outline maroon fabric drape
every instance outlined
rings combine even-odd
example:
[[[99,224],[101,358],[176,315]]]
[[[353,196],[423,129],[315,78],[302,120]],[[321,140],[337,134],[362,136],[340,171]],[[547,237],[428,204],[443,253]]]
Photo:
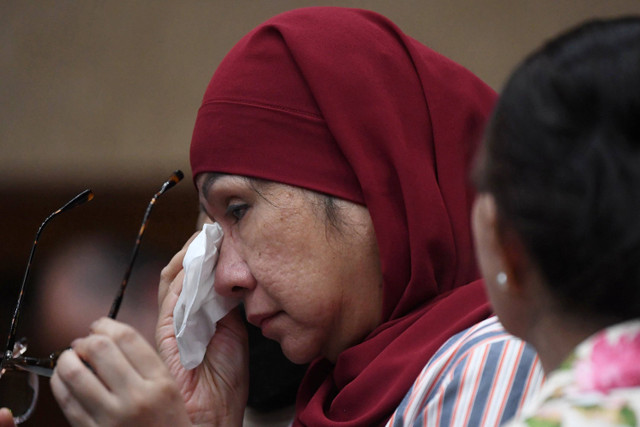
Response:
[[[494,92],[470,72],[402,33],[391,21],[373,12],[348,8],[316,7],[290,11],[268,20],[239,41],[218,67],[207,89],[196,121],[191,148],[192,175],[207,171],[247,175],[308,188],[366,205],[370,211],[378,242],[384,279],[383,323],[361,343],[343,352],[334,365],[319,359],[311,365],[298,393],[296,425],[323,426],[378,425],[388,419],[426,362],[446,339],[490,315],[475,263],[469,221],[473,192],[467,181],[470,162],[495,99]]]

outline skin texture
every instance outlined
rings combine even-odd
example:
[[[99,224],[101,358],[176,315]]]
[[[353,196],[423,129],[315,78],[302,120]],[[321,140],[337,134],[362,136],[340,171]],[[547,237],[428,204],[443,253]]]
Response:
[[[338,200],[339,221],[335,224],[327,220],[320,197],[315,193],[290,186],[225,175],[209,183],[200,198],[207,215],[220,223],[225,233],[216,270],[216,291],[243,298],[249,321],[262,327],[264,335],[280,342],[286,355],[295,361],[304,362],[322,356],[334,360],[340,352],[361,340],[379,324],[382,304],[382,279],[375,235],[368,210],[360,205]],[[90,336],[74,340],[71,349],[61,356],[51,382],[52,392],[73,426],[147,425],[170,426],[202,425],[241,426],[248,393],[248,346],[247,333],[238,311],[234,310],[219,322],[202,364],[187,372],[181,365],[173,328],[173,313],[184,279],[182,262],[191,238],[162,271],[158,297],[159,317],[156,332],[157,353],[133,328],[105,317],[93,323]]]
[[[130,326],[103,317],[91,325],[91,335],[74,341],[72,345],[73,350],[64,352],[60,358],[51,383],[53,393],[71,424],[76,425],[184,425],[189,422],[185,408],[178,404],[176,408],[171,408],[172,402],[180,401],[180,394],[166,367],[158,357],[151,346]],[[168,411],[160,412],[151,407],[148,402],[153,402],[156,408],[167,407]],[[82,361],[88,363],[96,371],[94,375]],[[119,416],[114,419],[114,412]]]
[[[242,424],[242,418],[248,394],[249,375],[248,370],[248,342],[247,333],[238,310],[234,310],[218,322],[216,333],[209,344],[203,363],[195,369],[188,371],[184,369],[180,361],[173,325],[173,311],[181,290],[184,277],[182,262],[188,246],[196,233],[174,257],[162,271],[158,297],[160,311],[156,337],[156,342],[160,356],[164,361],[178,384],[191,421],[196,425],[238,426]]]
[[[211,342],[203,364],[189,372],[182,368],[173,329],[173,310],[182,286],[183,275],[182,260],[191,239],[163,270],[159,290],[160,315],[156,335],[157,353],[132,327],[103,317],[91,326],[91,335],[74,341],[71,349],[61,355],[51,383],[53,393],[71,424],[75,426],[144,425],[173,426],[204,425],[232,426],[241,424],[248,389],[247,346],[246,331],[237,312],[232,312],[218,323],[218,332]],[[83,364],[83,359],[93,368],[93,372]]]
[[[242,298],[249,322],[262,329],[263,335],[279,342],[285,355],[295,363],[306,363],[321,355],[334,362],[340,352],[360,341],[380,323],[382,302],[382,280],[375,236],[368,210],[363,206],[340,200],[339,207],[341,222],[338,228],[328,225],[311,192],[282,184],[248,180],[242,177],[227,175],[210,178],[205,174],[198,179],[201,204],[208,215],[221,225],[225,234],[216,270],[215,290],[222,295]]]

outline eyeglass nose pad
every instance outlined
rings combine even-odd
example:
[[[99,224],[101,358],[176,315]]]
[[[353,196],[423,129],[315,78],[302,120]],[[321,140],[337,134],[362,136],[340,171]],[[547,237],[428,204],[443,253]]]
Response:
[[[13,358],[18,357],[24,354],[27,350],[27,341],[25,337],[24,337],[14,343],[13,351],[11,355]]]

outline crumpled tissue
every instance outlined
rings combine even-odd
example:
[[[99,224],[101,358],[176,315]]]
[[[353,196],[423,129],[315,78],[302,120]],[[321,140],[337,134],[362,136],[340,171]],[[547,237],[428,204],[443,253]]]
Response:
[[[186,369],[192,369],[198,366],[202,361],[208,345],[216,330],[216,323],[239,303],[239,299],[225,297],[215,292],[214,285],[215,268],[223,235],[222,228],[216,223],[204,225],[202,230],[188,247],[183,262],[183,267],[185,272],[183,287],[174,310],[174,326],[181,362]]]

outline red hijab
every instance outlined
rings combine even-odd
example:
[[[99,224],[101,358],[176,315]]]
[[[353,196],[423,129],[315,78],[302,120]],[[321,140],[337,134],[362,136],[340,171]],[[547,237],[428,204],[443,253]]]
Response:
[[[194,179],[201,172],[221,172],[256,177],[303,187],[366,205],[370,211],[379,246],[383,276],[383,323],[359,344],[344,351],[334,364],[318,359],[310,367],[298,392],[296,425],[323,426],[379,425],[387,421],[429,358],[449,337],[490,315],[474,258],[470,228],[470,208],[474,194],[467,181],[470,163],[485,122],[494,103],[495,93],[473,74],[402,33],[391,21],[371,11],[330,7],[313,7],[286,12],[269,20],[241,39],[220,64],[208,87],[197,116],[191,148],[191,162]]]

